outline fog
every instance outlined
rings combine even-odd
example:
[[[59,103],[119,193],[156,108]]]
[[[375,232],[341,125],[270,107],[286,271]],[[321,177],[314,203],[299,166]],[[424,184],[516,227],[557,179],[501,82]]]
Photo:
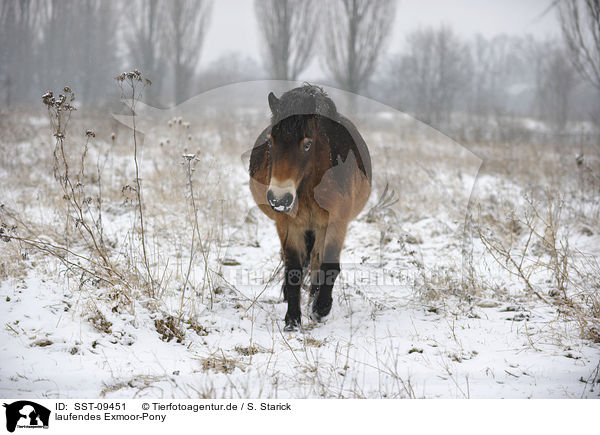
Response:
[[[463,140],[489,138],[494,127],[520,116],[541,121],[546,129],[559,136],[598,125],[598,85],[578,62],[576,49],[568,44],[559,19],[562,2],[536,1],[481,2],[469,0],[419,2],[415,0],[352,3],[358,8],[364,7],[370,14],[352,38],[347,31],[350,20],[342,1],[323,3],[308,0],[294,4],[304,6],[305,12],[291,2],[225,0],[220,2],[147,0],[102,2],[95,0],[2,0],[0,10],[0,99],[4,107],[37,105],[41,93],[68,85],[76,91],[80,104],[96,106],[115,100],[119,93],[112,78],[123,70],[139,69],[154,82],[144,99],[157,107],[173,106],[211,88],[240,81],[262,79],[301,80],[340,88],[374,98],[412,115]],[[591,69],[598,64],[598,51],[592,50]],[[580,19],[587,22],[589,15],[581,3]],[[355,53],[348,53],[349,41],[355,41]]]

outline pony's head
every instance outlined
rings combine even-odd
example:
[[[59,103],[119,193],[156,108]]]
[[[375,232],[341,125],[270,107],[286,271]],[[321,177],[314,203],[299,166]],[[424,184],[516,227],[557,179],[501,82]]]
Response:
[[[271,173],[270,184],[267,191],[267,199],[271,207],[276,211],[286,213],[291,212],[300,190],[313,173],[315,165],[316,154],[315,150],[323,139],[319,133],[319,123],[322,118],[337,118],[337,111],[333,102],[329,99],[320,87],[306,85],[286,92],[279,99],[271,92],[268,97],[269,105],[272,112],[272,120],[271,131],[268,137],[268,144],[271,161]]]

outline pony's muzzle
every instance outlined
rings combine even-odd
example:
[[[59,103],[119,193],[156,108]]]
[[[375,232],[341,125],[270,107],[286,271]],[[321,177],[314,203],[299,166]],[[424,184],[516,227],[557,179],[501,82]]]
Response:
[[[294,200],[294,196],[290,193],[286,193],[280,198],[276,197],[272,190],[267,191],[267,199],[271,207],[276,211],[286,213],[290,211]]]
[[[282,183],[271,183],[267,192],[267,200],[272,209],[278,212],[287,213],[292,209],[295,198],[295,185],[290,179],[288,182]]]

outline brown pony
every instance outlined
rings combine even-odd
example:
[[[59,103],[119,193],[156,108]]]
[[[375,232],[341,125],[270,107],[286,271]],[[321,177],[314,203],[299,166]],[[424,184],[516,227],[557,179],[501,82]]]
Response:
[[[254,200],[265,214],[275,221],[282,248],[285,269],[283,293],[288,305],[285,321],[285,331],[294,331],[301,325],[300,293],[303,277],[303,269],[310,264],[311,287],[311,319],[321,322],[329,314],[332,304],[332,289],[340,270],[340,255],[349,222],[358,215],[368,200],[371,188],[371,160],[366,144],[354,125],[338,113],[335,104],[320,87],[305,85],[282,94],[280,100],[271,92],[267,98],[272,114],[271,125],[261,133],[253,148],[250,159],[250,187]]]

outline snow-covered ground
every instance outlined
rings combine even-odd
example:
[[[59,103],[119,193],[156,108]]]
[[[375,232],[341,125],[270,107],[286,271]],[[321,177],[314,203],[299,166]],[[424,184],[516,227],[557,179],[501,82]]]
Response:
[[[147,134],[141,156],[148,240],[152,269],[162,282],[161,293],[153,296],[134,285],[127,293],[91,279],[52,256],[16,241],[0,242],[0,315],[3,325],[0,341],[0,394],[4,397],[132,397],[301,398],[305,397],[430,398],[600,398],[600,344],[582,336],[578,322],[562,314],[560,306],[533,296],[520,279],[498,265],[473,232],[466,231],[465,220],[478,207],[493,217],[505,208],[519,209],[527,184],[480,170],[480,159],[454,142],[401,114],[366,109],[355,118],[370,146],[375,174],[374,190],[368,207],[349,228],[342,259],[342,272],[335,287],[332,314],[325,324],[316,324],[303,317],[303,331],[291,333],[282,331],[286,304],[282,301],[280,247],[273,224],[252,205],[242,156],[260,130],[255,129],[268,118],[246,111],[245,126],[234,128],[230,118],[222,125],[191,122],[191,128],[166,113]],[[4,206],[0,219],[12,233],[60,244],[64,230],[64,208],[52,175],[52,141],[43,122],[35,121],[39,133],[20,144],[22,153],[8,151],[13,144],[2,142],[0,201]],[[110,133],[98,131],[87,157],[93,169],[104,151],[110,149],[104,171],[104,229],[115,262],[141,264],[135,205],[122,187],[134,178],[129,132],[123,128],[111,146]],[[193,176],[202,236],[213,241],[208,255],[210,283],[197,239],[190,264],[193,222],[181,153],[200,151]],[[586,223],[587,232],[574,221],[570,247],[596,262],[600,256],[597,221]],[[388,181],[400,200],[392,209],[372,209]],[[552,278],[541,271],[532,275],[534,286],[546,295],[552,290]],[[21,154],[34,153],[40,163],[33,167]],[[302,311],[307,312],[305,292]]]

